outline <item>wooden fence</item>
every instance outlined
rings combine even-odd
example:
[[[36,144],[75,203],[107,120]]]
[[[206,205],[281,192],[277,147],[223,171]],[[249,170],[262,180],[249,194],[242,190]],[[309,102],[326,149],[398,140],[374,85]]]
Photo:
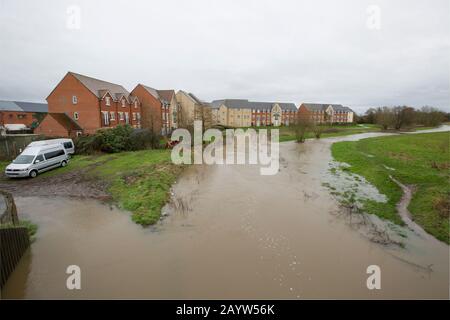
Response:
[[[29,247],[30,245],[28,230],[26,227],[16,227],[4,228],[0,227],[0,257],[1,261],[0,270],[0,288],[2,288],[20,260],[22,256]]]
[[[16,158],[24,149],[27,145],[33,141],[37,140],[41,140],[43,138],[41,135],[31,134],[12,134],[0,136],[0,160],[12,160]]]
[[[27,228],[18,226],[19,220],[18,220],[16,207],[12,195],[4,191],[0,190],[0,209],[4,212],[0,212],[0,288],[2,288],[25,252],[30,245],[29,233]]]

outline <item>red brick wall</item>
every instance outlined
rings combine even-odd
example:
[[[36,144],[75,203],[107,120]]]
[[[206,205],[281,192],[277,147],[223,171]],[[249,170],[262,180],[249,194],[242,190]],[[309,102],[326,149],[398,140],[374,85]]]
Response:
[[[28,127],[30,127],[33,122],[37,120],[34,113],[30,112],[5,111],[0,111],[0,125],[11,124],[23,124],[27,126]],[[19,114],[25,116],[22,118],[18,118]]]
[[[162,128],[162,106],[161,102],[152,95],[141,85],[137,85],[133,90],[133,91],[130,93],[138,98],[141,104],[141,115],[142,117],[141,124],[143,128],[153,128],[154,133],[160,133]]]
[[[72,75],[68,73],[55,88],[47,98],[49,113],[66,113],[74,119],[74,112],[78,112],[79,116],[79,120],[77,121],[84,130],[84,133],[95,133],[96,130],[101,127],[101,123],[99,105],[99,99],[91,92],[77,79]],[[72,96],[76,96],[78,101],[76,105],[72,103]]]
[[[42,121],[40,124],[34,131],[35,134],[41,134],[43,135],[53,137],[51,136],[60,137],[68,137],[69,133],[67,129],[54,119],[51,115],[47,115]]]

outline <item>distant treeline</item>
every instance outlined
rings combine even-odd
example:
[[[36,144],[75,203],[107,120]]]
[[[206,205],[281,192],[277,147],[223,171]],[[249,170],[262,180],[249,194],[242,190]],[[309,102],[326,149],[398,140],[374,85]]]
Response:
[[[431,127],[440,125],[441,123],[450,121],[450,114],[433,107],[425,106],[419,109],[406,106],[398,106],[388,107],[384,107],[372,108],[368,109],[364,115],[356,117],[357,123],[367,123],[380,125],[384,130],[391,129],[397,130],[411,127],[416,125],[429,126]]]

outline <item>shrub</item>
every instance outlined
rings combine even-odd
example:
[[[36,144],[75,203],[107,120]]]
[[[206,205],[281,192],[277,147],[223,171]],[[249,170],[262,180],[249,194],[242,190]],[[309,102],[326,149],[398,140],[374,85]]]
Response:
[[[121,125],[114,128],[99,130],[96,134],[78,137],[74,140],[77,153],[82,154],[91,154],[99,152],[111,153],[115,153],[127,151],[133,151],[159,147],[160,136],[147,129],[133,129],[130,125],[121,126]]]

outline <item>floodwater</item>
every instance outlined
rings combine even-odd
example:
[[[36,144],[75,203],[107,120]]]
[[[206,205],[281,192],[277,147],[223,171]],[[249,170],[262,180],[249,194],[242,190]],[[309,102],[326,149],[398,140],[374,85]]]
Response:
[[[338,203],[322,184],[322,177],[327,176],[331,159],[330,146],[333,142],[382,135],[378,133],[368,133],[355,136],[313,140],[300,145],[293,142],[282,143],[280,147],[280,172],[273,176],[261,176],[257,165],[190,166],[174,187],[172,201],[164,210],[165,218],[156,226],[145,229],[133,223],[128,213],[93,200],[82,200],[62,198],[28,197],[16,198],[18,210],[23,218],[28,218],[39,225],[37,237],[2,291],[2,298],[289,298],[449,298],[449,247],[444,243],[429,240],[405,228],[404,247],[380,245],[371,241],[348,223],[348,219],[338,214]],[[66,267],[77,264],[81,269],[81,290],[66,290]],[[381,290],[368,290],[366,269],[369,265],[378,265],[381,269]]]

